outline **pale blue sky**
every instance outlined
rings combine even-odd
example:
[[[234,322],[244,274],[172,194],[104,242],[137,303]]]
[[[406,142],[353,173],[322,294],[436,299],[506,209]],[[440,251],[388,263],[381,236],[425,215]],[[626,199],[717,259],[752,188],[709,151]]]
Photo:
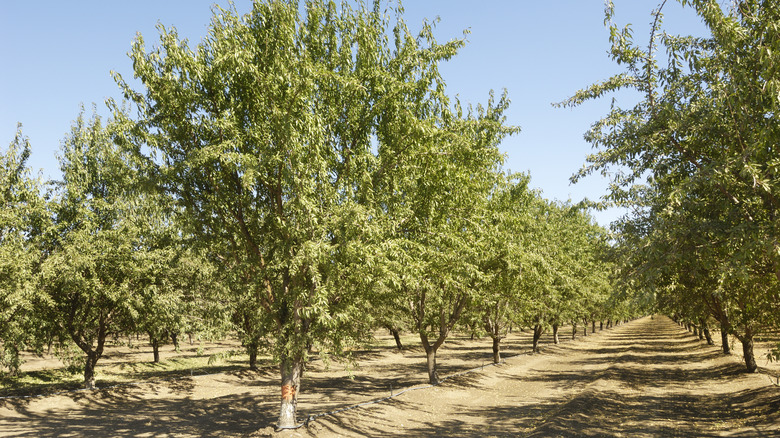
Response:
[[[425,18],[441,17],[436,34],[440,41],[461,37],[463,29],[470,28],[469,43],[453,60],[441,67],[451,94],[459,94],[462,101],[475,104],[486,101],[490,88],[498,94],[506,87],[512,102],[507,123],[521,126],[523,132],[504,141],[501,148],[509,155],[505,166],[514,171],[531,171],[532,185],[542,190],[545,198],[578,201],[585,197],[597,199],[606,192],[607,181],[597,175],[571,186],[568,178],[581,167],[591,148],[581,137],[591,124],[606,113],[610,99],[588,103],[577,109],[554,109],[550,103],[564,100],[577,90],[620,71],[607,55],[608,33],[603,24],[604,0],[405,0],[405,18],[414,31]],[[211,15],[210,4],[226,5],[226,0],[124,0],[22,1],[0,0],[0,149],[4,150],[13,139],[17,122],[21,122],[34,150],[29,164],[47,179],[59,177],[56,153],[82,103],[89,111],[93,101],[104,114],[106,97],[119,98],[119,92],[109,73],[112,69],[131,79],[132,65],[126,54],[137,32],[142,33],[149,47],[157,41],[156,22],[176,27],[181,35],[196,43],[205,35]],[[659,4],[656,0],[615,0],[618,23],[633,23],[636,37],[646,42],[652,10]],[[667,24],[674,33],[701,33],[701,23],[692,10],[684,10],[673,0],[665,7]],[[604,226],[616,217],[618,211],[595,212],[596,219]],[[236,8],[242,13],[250,10],[251,0],[235,0]],[[631,96],[620,96],[618,100],[629,104]]]

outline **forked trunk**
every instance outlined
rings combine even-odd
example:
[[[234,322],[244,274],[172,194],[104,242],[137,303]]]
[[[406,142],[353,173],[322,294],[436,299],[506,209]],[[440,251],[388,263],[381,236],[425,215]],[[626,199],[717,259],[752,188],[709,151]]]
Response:
[[[281,366],[281,406],[278,427],[280,429],[291,429],[297,427],[296,415],[297,411],[297,401],[303,367],[303,360],[300,358],[291,358],[287,357],[282,359]]]
[[[97,345],[93,350],[92,346],[92,342],[86,339],[79,334],[72,332],[70,334],[71,338],[82,351],[86,354],[86,359],[84,373],[84,385],[86,389],[95,389],[95,370],[96,364],[102,355],[106,338],[108,334],[107,326],[104,320],[100,320],[97,334]]]
[[[556,324],[553,324],[553,336],[554,344],[559,344],[559,339],[558,332],[559,326],[556,322]]]

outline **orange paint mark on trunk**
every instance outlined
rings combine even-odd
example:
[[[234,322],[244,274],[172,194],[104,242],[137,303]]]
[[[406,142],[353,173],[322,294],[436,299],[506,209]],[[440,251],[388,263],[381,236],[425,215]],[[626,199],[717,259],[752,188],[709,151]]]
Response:
[[[294,399],[295,391],[295,387],[291,385],[282,385],[281,389],[282,395],[282,399],[285,400],[292,400]]]

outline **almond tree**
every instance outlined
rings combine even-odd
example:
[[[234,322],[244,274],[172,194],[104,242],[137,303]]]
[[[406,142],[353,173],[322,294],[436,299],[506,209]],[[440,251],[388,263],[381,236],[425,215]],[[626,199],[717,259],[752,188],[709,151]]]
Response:
[[[488,212],[483,224],[485,236],[481,243],[479,268],[483,273],[484,279],[479,286],[480,290],[475,298],[471,311],[478,324],[482,326],[492,341],[493,362],[498,364],[501,360],[500,343],[522,311],[525,297],[520,286],[530,246],[529,242],[536,238],[529,233],[533,219],[534,205],[540,201],[539,194],[527,188],[531,178],[527,175],[517,175],[499,185],[489,199]]]
[[[214,249],[213,253],[248,287],[270,341],[267,345],[280,366],[281,405],[278,428],[295,428],[297,399],[305,362],[312,351],[342,355],[349,346],[369,336],[371,324],[370,299],[382,251],[380,240],[388,228],[387,205],[379,203],[375,188],[393,186],[390,178],[401,174],[395,170],[422,147],[434,154],[448,149],[428,147],[439,123],[459,127],[460,143],[474,123],[441,120],[449,106],[436,65],[454,55],[464,41],[437,44],[429,24],[416,36],[410,33],[397,8],[394,22],[381,12],[381,2],[375,1],[372,9],[316,0],[299,7],[295,1],[258,1],[244,17],[233,10],[216,9],[207,37],[194,47],[179,39],[175,29],[160,28],[159,46],[148,51],[140,35],[129,52],[143,89],[138,92],[116,74],[124,95],[138,107],[139,120],[128,120],[127,140],[134,143],[140,156],[149,149],[148,161],[161,186],[175,197],[196,235]],[[456,152],[479,154],[481,150],[452,146]],[[459,169],[458,177],[465,182],[467,174]],[[475,131],[467,136],[474,138],[484,134]]]
[[[488,238],[489,196],[500,180],[499,167],[503,158],[498,149],[498,144],[505,136],[516,132],[517,128],[504,126],[504,113],[509,103],[505,93],[497,102],[492,95],[485,107],[480,106],[464,117],[456,104],[454,115],[444,106],[431,128],[402,162],[395,157],[392,184],[382,195],[381,202],[391,223],[396,224],[387,237],[389,249],[388,256],[393,268],[391,293],[397,294],[413,330],[419,334],[426,356],[429,381],[433,384],[440,382],[437,367],[437,352],[480,291],[484,273],[480,268]]]
[[[742,341],[747,372],[756,371],[751,341],[761,328],[775,323],[780,297],[780,243],[778,224],[778,155],[776,151],[780,82],[776,81],[780,39],[776,32],[780,7],[776,2],[736,1],[730,11],[714,0],[679,0],[701,18],[709,33],[702,37],[670,35],[663,31],[661,9],[654,11],[650,39],[635,44],[630,27],[622,29],[611,23],[614,5],[608,4],[606,20],[610,27],[613,59],[626,68],[624,72],[579,92],[564,105],[575,105],[625,87],[640,92],[640,102],[628,110],[615,106],[606,117],[595,124],[585,137],[599,150],[576,178],[596,171],[614,175],[608,201],[636,207],[635,213],[647,227],[634,229],[642,236],[657,236],[650,240],[675,249],[686,246],[687,237],[706,229],[710,240],[703,243],[717,259],[689,260],[693,263],[710,263],[700,271],[715,270],[716,293],[726,315],[739,316],[740,322],[731,321],[727,328]],[[660,48],[664,51],[664,63],[655,57]],[[707,227],[713,217],[722,227]],[[659,269],[658,265],[647,263],[647,268]]]
[[[53,322],[51,332],[61,344],[74,343],[84,354],[84,379],[86,388],[95,388],[95,365],[102,356],[107,338],[110,333],[122,332],[132,326],[134,303],[137,296],[133,287],[134,271],[139,268],[135,244],[140,240],[139,229],[128,219],[133,214],[128,194],[135,186],[132,169],[112,141],[110,131],[97,116],[87,120],[80,115],[62,146],[61,167],[63,178],[51,203],[52,226],[47,230],[43,246],[45,258],[41,266],[38,284],[42,293],[37,305],[39,318]]]
[[[19,351],[36,345],[37,322],[34,318],[33,303],[37,291],[34,284],[34,273],[40,258],[34,239],[40,236],[40,231],[46,225],[45,202],[40,193],[41,189],[39,181],[33,177],[27,163],[30,153],[29,140],[22,134],[20,125],[15,138],[4,152],[0,151],[0,342],[3,346],[0,350],[0,366],[6,367],[13,373],[17,373],[21,364]]]
[[[173,220],[172,212],[163,198],[144,191],[144,185],[132,156],[117,144],[120,126],[112,119],[105,125],[98,115],[86,120],[82,113],[74,123],[70,134],[63,140],[60,161],[63,180],[55,183],[56,189],[49,205],[50,223],[44,231],[40,246],[42,261],[36,277],[40,292],[36,298],[34,315],[51,337],[62,346],[74,344],[83,352],[84,380],[86,389],[95,387],[95,366],[103,354],[109,335],[127,334],[142,328],[155,335],[163,325],[169,328],[185,318],[185,303],[196,304],[195,300],[187,300],[186,292],[194,287],[184,282],[195,279],[197,284],[209,285],[206,266],[193,254],[184,250],[180,241],[183,235]]]

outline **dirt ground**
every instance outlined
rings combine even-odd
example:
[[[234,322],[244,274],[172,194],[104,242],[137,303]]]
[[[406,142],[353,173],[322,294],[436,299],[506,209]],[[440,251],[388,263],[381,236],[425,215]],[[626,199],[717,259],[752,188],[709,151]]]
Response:
[[[514,333],[504,340],[506,362],[491,367],[490,341],[455,337],[439,350],[440,375],[453,376],[437,387],[427,387],[423,352],[416,346],[397,353],[387,338],[378,347],[359,353],[357,366],[349,375],[339,364],[314,361],[307,366],[299,401],[299,420],[314,417],[307,427],[275,434],[269,426],[276,421],[279,395],[277,371],[258,372],[239,371],[148,382],[94,391],[75,391],[41,397],[0,399],[0,436],[28,437],[49,436],[126,436],[130,437],[259,436],[465,436],[469,437],[514,436],[542,437],[555,436],[726,436],[753,437],[780,436],[780,389],[764,374],[745,374],[739,356],[722,356],[718,347],[706,345],[665,317],[647,317],[570,341],[567,331],[562,344],[555,346],[547,334],[543,353],[530,356],[530,333]],[[319,415],[392,395],[396,397],[329,415]],[[759,360],[766,373],[777,371]],[[413,337],[404,338],[412,346]]]

